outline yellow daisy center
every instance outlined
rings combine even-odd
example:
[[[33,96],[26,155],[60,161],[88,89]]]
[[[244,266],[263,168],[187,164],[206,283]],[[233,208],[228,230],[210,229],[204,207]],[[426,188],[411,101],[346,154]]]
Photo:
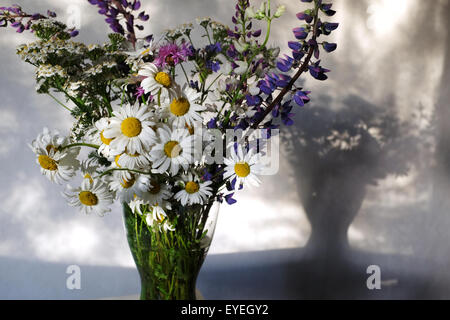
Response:
[[[93,183],[93,179],[91,175],[89,174],[85,174],[84,179],[89,179],[90,183]]]
[[[171,86],[172,82],[170,77],[167,73],[163,72],[158,72],[155,76],[155,81],[167,88]]]
[[[58,168],[57,162],[48,156],[46,155],[39,155],[38,160],[38,161],[40,165],[43,169],[52,171],[56,171]]]
[[[115,159],[115,164],[116,164],[118,168],[122,168],[121,167],[119,163],[120,156],[123,154],[120,154],[116,156]]]
[[[109,139],[104,137],[103,132],[104,132],[103,130],[100,134],[100,138],[103,144],[107,145],[111,145],[110,144],[113,140],[114,139]]]
[[[152,181],[151,183],[151,187],[148,190],[148,192],[154,195],[159,193],[161,189],[161,185],[157,182],[156,181]]]
[[[200,187],[198,183],[191,181],[187,183],[186,184],[185,189],[187,193],[192,194],[197,193],[199,191]]]
[[[134,184],[135,182],[135,178],[133,175],[130,180],[128,180],[124,178],[123,177],[123,182],[121,184],[123,188],[127,189],[131,188]]]
[[[46,150],[49,155],[51,151],[56,152],[57,150],[57,148],[53,145],[47,145]]]
[[[182,98],[178,99],[173,99],[172,103],[170,105],[170,109],[171,113],[178,117],[181,116],[185,115],[189,110],[190,109],[190,105],[189,101],[185,98]]]
[[[242,177],[243,178],[247,177],[250,173],[250,168],[249,164],[245,162],[240,162],[242,163],[236,163],[234,167],[235,172],[238,177]]]
[[[172,158],[178,157],[181,153],[182,149],[178,142],[176,141],[168,141],[164,146],[164,151],[167,157]]]
[[[121,130],[124,135],[130,138],[138,136],[141,133],[142,129],[142,125],[139,119],[133,117],[129,117],[122,121],[121,126]]]
[[[94,206],[98,204],[98,197],[93,193],[89,191],[83,191],[79,193],[79,199],[82,204],[88,206]]]
[[[149,53],[150,52],[150,48],[149,48],[145,49],[145,50],[141,52],[141,55],[145,55]]]

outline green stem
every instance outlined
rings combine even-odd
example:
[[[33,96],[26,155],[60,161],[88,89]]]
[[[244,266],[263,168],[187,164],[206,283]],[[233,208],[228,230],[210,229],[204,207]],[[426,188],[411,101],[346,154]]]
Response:
[[[145,172],[137,170],[125,168],[113,168],[106,171],[101,174],[100,174],[99,178],[111,173],[115,171],[127,171],[135,173],[143,174],[147,175],[151,175],[151,172]]]
[[[96,149],[98,149],[101,147],[99,146],[94,144],[82,143],[73,143],[75,144],[70,144],[61,148],[61,151],[69,148],[76,147],[85,146],[83,147],[88,147]]]
[[[57,103],[70,112],[72,112],[72,110],[65,105],[59,100],[49,92],[47,94],[57,102]]]
[[[182,63],[181,62],[180,66],[184,74],[188,85],[189,85],[189,79],[186,72],[184,67]]]

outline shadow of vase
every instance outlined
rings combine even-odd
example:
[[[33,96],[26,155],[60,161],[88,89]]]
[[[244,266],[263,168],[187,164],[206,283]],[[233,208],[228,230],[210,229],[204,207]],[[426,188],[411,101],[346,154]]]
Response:
[[[360,180],[357,173],[336,172],[332,173],[328,172],[326,176],[319,176],[308,186],[301,188],[300,195],[307,217],[311,225],[311,234],[306,246],[306,250],[316,254],[331,257],[338,255],[349,249],[348,229],[360,210],[366,194],[366,182]],[[338,196],[334,196],[337,192]]]
[[[348,231],[363,205],[368,185],[376,185],[378,181],[390,174],[399,175],[407,175],[409,158],[408,154],[412,152],[414,142],[409,135],[411,128],[398,120],[396,116],[373,105],[358,96],[350,96],[342,100],[344,107],[332,110],[333,102],[327,97],[322,97],[322,104],[330,107],[310,106],[297,113],[295,124],[282,137],[285,141],[287,155],[295,178],[298,195],[311,226],[311,234],[305,249],[309,256],[335,260],[340,257],[345,257],[345,253],[350,251]]]

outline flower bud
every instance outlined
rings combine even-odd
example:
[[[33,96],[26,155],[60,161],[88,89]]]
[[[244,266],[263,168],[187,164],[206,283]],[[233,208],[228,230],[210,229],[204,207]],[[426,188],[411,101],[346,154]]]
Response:
[[[284,14],[286,10],[286,6],[285,5],[282,5],[278,6],[276,11],[274,15],[275,18],[279,18]]]
[[[256,14],[253,8],[252,7],[248,7],[245,12],[247,17],[251,18],[255,18],[256,16]]]

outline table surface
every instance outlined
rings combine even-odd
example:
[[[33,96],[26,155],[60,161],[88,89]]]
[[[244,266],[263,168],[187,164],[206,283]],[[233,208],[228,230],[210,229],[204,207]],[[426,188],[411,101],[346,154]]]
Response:
[[[415,261],[410,257],[390,255],[381,255],[350,251],[343,255],[316,255],[308,253],[304,248],[255,252],[248,252],[208,256],[198,278],[197,287],[205,299],[361,299],[401,299],[446,298],[450,297],[450,286],[441,279],[436,279],[424,269],[425,263]],[[66,285],[66,265],[34,262],[4,258],[0,258],[0,299],[107,299],[117,297],[121,299],[138,299],[139,279],[137,271],[132,268],[89,266],[81,266],[82,278],[80,290],[67,290]],[[373,264],[379,265],[382,271],[382,290],[368,290],[367,285],[367,267]]]

